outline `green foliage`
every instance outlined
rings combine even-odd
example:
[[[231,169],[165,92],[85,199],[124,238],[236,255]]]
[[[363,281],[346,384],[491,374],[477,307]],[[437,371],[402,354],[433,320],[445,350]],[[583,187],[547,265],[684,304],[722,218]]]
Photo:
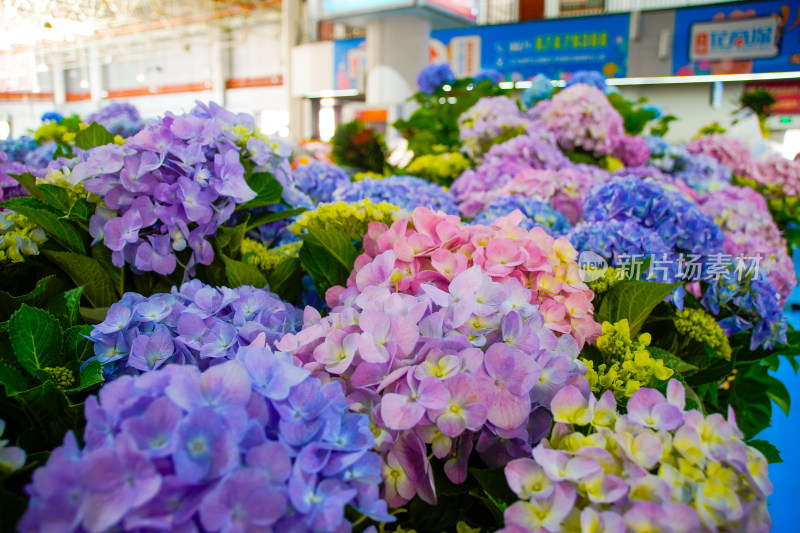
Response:
[[[642,326],[654,308],[668,296],[681,283],[663,283],[635,280],[625,280],[616,284],[607,291],[603,296],[601,304],[596,312],[595,317],[598,322],[610,322],[615,323],[624,319],[628,319],[631,337],[637,335]]]
[[[386,155],[387,149],[383,136],[373,129],[366,126],[364,122],[357,120],[338,125],[331,141],[332,147],[331,158],[339,165],[365,171],[383,172],[386,162]]]
[[[608,94],[608,99],[611,104],[620,114],[623,117],[625,132],[630,135],[639,135],[644,131],[648,123],[656,118],[657,112],[651,109],[643,109],[641,106],[647,102],[647,99],[641,98],[635,102],[630,101],[626,99],[620,94],[616,93]]]
[[[321,231],[311,228],[306,233],[302,235],[303,245],[298,254],[303,267],[309,274],[314,282],[318,295],[324,299],[326,290],[336,285],[344,285],[352,269],[358,253],[352,240],[342,232],[333,230]]]
[[[78,131],[75,135],[75,146],[84,150],[87,150],[93,147],[106,145],[114,142],[114,135],[107,130],[103,126],[93,121],[88,127]]]

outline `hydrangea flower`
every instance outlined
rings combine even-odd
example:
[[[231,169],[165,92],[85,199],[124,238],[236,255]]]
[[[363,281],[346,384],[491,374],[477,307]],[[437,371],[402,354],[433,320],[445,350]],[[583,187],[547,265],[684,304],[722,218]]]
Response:
[[[43,171],[53,160],[58,147],[58,144],[54,141],[49,141],[43,143],[27,153],[24,161],[26,165],[32,169],[32,173],[38,177],[40,177]],[[77,154],[80,149],[76,147],[73,147],[73,152]]]
[[[333,201],[333,192],[338,188],[350,183],[350,178],[344,171],[337,167],[317,160],[310,160],[305,163],[301,162],[296,165],[291,174],[291,180],[298,189],[310,197],[314,203]]]
[[[725,187],[730,183],[732,176],[731,172],[726,166],[710,156],[702,153],[692,154],[682,145],[671,145],[660,136],[651,136],[646,138],[650,151],[650,157],[648,164],[682,181],[693,189],[702,194],[715,191]]]
[[[0,418],[0,473],[7,473],[18,469],[25,465],[26,455],[25,451],[18,447],[12,446],[8,446],[8,440],[3,440],[2,436],[5,430],[6,421]]]
[[[458,152],[449,152],[451,153],[432,154],[428,154],[416,157],[404,170],[410,174],[421,177],[429,181],[445,186],[449,185],[466,170],[471,167],[471,161],[465,156]]]
[[[429,65],[422,69],[418,75],[417,81],[420,91],[428,94],[432,94],[439,88],[446,84],[455,82],[455,76],[448,62]]]
[[[485,225],[490,225],[498,218],[505,217],[515,210],[519,210],[524,215],[518,226],[528,230],[537,227],[543,228],[550,234],[556,236],[564,235],[571,229],[571,225],[562,213],[556,210],[547,202],[530,198],[517,194],[505,196],[496,196],[489,203],[484,211],[470,223]]]
[[[8,160],[24,164],[27,154],[37,148],[39,145],[35,139],[27,134],[19,137],[0,140],[0,152],[4,152],[8,156]]]
[[[81,450],[72,431],[36,472],[26,490],[30,497],[29,506],[18,527],[22,533],[41,531],[140,531],[144,529],[179,531],[297,531],[332,532],[350,529],[343,514],[346,505],[377,520],[392,521],[384,501],[379,499],[380,459],[371,451],[374,441],[367,416],[348,412],[344,394],[337,384],[324,385],[293,364],[289,355],[275,352],[257,342],[238,351],[237,358],[201,371],[193,366],[170,365],[158,371],[135,377],[125,376],[110,383],[86,401],[85,447]]]
[[[800,196],[800,161],[787,159],[778,154],[774,153],[769,156],[765,159],[756,163],[758,169],[754,176],[761,184],[779,188],[784,196],[795,197]]]
[[[538,74],[531,79],[531,86],[523,90],[521,96],[521,100],[528,109],[541,100],[547,100],[552,96],[554,89],[553,83],[548,77],[543,74]]]
[[[750,178],[760,181],[760,177],[752,157],[751,150],[745,143],[734,137],[723,134],[716,133],[708,135],[704,135],[686,144],[685,147],[688,152],[694,154],[706,154],[718,162],[727,166],[735,176]]]
[[[0,152],[0,201],[6,200],[14,197],[27,196],[28,192],[17,180],[11,177],[11,175],[20,175],[31,170],[23,164],[9,159],[9,156],[4,152]]]
[[[724,248],[725,252],[735,257],[761,257],[760,265],[779,291],[781,304],[785,303],[789,295],[797,284],[797,279],[791,257],[787,254],[787,244],[771,215],[764,197],[748,187],[729,186],[724,189],[703,196],[699,201],[700,208],[704,213],[713,218],[723,231],[725,238]]]
[[[565,387],[558,392],[550,405],[556,423],[550,436],[534,448],[532,456],[511,461],[505,468],[506,480],[520,500],[505,510],[505,533],[536,531],[555,533],[567,529],[594,531],[732,532],[736,531],[769,532],[771,525],[766,499],[774,490],[768,478],[767,461],[761,452],[745,444],[731,409],[726,420],[720,413],[707,416],[696,410],[685,411],[685,388],[676,380],[670,380],[666,397],[656,390],[641,388],[627,401],[627,415],[620,414],[613,396],[608,392],[598,399],[575,386]]]
[[[481,97],[473,106],[458,117],[459,137],[467,154],[474,160],[480,160],[485,153],[494,145],[521,134],[533,126],[531,119],[524,114],[518,106],[516,101],[505,96]]]
[[[451,191],[457,200],[462,214],[468,217],[476,216],[484,207],[487,191],[501,187],[522,171],[533,169],[541,169],[556,170],[573,166],[555,143],[551,133],[539,129],[535,129],[527,133],[513,138],[501,144],[493,146],[475,169],[465,171],[452,185]]]
[[[402,213],[407,213],[401,210],[395,205],[386,202],[374,203],[369,199],[364,199],[353,203],[339,202],[320,204],[313,210],[305,212],[297,216],[290,229],[295,235],[301,235],[312,229],[322,232],[330,230],[335,230],[345,234],[355,241],[362,241],[368,230],[368,225],[374,221],[390,224]]]
[[[623,119],[609,102],[603,91],[593,86],[580,83],[566,88],[554,95],[551,100],[542,102],[536,107],[546,104],[538,114],[540,122],[554,134],[560,146],[567,150],[582,150],[598,157],[609,154],[613,155],[618,146],[619,139],[624,137]]]
[[[473,78],[474,83],[479,83],[483,81],[488,80],[493,84],[498,84],[504,80],[505,76],[502,72],[492,69],[483,69],[476,74]]]
[[[331,309],[374,285],[389,286],[398,292],[416,294],[421,286],[429,283],[445,291],[453,277],[476,264],[495,281],[500,282],[513,277],[530,291],[530,304],[539,305],[547,327],[558,334],[574,336],[580,346],[599,333],[599,325],[593,320],[592,293],[578,276],[577,253],[565,238],[554,239],[538,226],[529,231],[517,226],[523,215],[518,212],[494,221],[491,226],[462,225],[458,217],[418,207],[409,218],[399,219],[390,226],[376,222],[371,223],[363,247],[364,253],[356,259],[353,271],[347,281],[347,287],[334,287],[329,290],[326,299]]]
[[[119,135],[124,138],[130,137],[140,131],[144,125],[140,115],[136,107],[132,104],[121,102],[110,102],[105,105],[98,111],[89,115],[86,119],[86,123],[97,122],[114,135]]]
[[[511,194],[524,196],[549,202],[553,207],[564,215],[570,223],[574,224],[581,218],[583,207],[583,198],[597,182],[594,175],[584,172],[582,168],[573,167],[557,170],[524,170],[518,174],[504,185],[492,191],[487,195],[490,199]]]
[[[570,87],[579,84],[584,84],[598,89],[605,92],[606,88],[606,78],[600,71],[576,71],[566,80],[565,87]]]
[[[369,200],[375,204],[386,203],[395,205],[410,212],[420,206],[443,211],[449,214],[457,214],[458,212],[453,196],[440,186],[414,176],[395,176],[379,180],[370,178],[344,185],[334,192],[334,201],[353,203],[362,200]]]
[[[266,290],[245,286],[235,289],[211,287],[193,279],[168,293],[160,293],[147,298],[135,293],[126,293],[120,301],[111,306],[104,321],[94,327],[90,335],[95,344],[95,358],[102,363],[105,376],[111,378],[124,373],[135,374],[154,370],[169,363],[190,364],[204,369],[226,359],[234,359],[240,347],[250,345],[260,334],[271,346],[286,333],[296,331],[301,323],[301,314],[297,309]]]
[[[7,263],[18,263],[24,261],[26,256],[34,256],[39,254],[38,246],[48,240],[43,230],[29,221],[26,217],[6,209],[0,211],[0,264]]]
[[[50,121],[58,123],[63,122],[64,118],[62,114],[55,111],[49,111],[42,114],[41,119],[42,122],[50,122]]]
[[[577,360],[579,345],[569,334],[558,338],[545,324],[544,315],[531,304],[531,291],[514,278],[495,283],[478,265],[467,268],[460,253],[441,249],[432,257],[435,265],[450,272],[450,281],[440,288],[425,284],[413,295],[393,291],[391,267],[396,259],[394,249],[384,252],[358,274],[359,291],[354,287],[342,292],[339,304],[324,318],[312,309],[306,309],[304,329],[296,334],[287,334],[276,346],[298,358],[306,369],[342,385],[354,409],[370,416],[377,449],[381,455],[385,497],[390,506],[400,507],[416,495],[433,505],[436,501],[429,455],[444,461],[444,471],[453,483],[462,483],[467,477],[467,466],[473,449],[489,466],[496,467],[515,457],[525,456],[550,427],[550,415],[542,409],[559,389],[582,374],[583,367]]]

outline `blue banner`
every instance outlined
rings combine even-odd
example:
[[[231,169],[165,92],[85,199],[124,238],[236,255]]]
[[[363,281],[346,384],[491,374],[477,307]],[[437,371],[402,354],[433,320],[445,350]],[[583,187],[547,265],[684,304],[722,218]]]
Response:
[[[794,0],[783,2],[740,3],[681,9],[676,12],[672,71],[676,75],[738,74],[795,71],[800,69],[800,3]]]
[[[622,77],[626,76],[629,26],[630,20],[629,14],[583,17],[434,31],[432,35],[432,55],[446,55],[458,77],[473,75],[483,69],[493,69],[502,72],[508,80],[524,80],[541,73],[553,78],[559,78],[578,70],[595,70],[603,72],[607,77]]]

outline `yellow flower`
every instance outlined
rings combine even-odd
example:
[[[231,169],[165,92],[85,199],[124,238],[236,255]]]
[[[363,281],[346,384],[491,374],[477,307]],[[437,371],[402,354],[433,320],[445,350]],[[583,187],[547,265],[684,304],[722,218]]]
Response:
[[[336,230],[348,235],[353,241],[362,241],[368,230],[370,222],[381,222],[388,225],[393,223],[395,215],[399,215],[399,207],[383,202],[376,204],[366,199],[354,203],[338,202],[319,204],[315,210],[302,213],[290,227],[291,232],[301,235],[311,229],[324,231],[331,230]]]
[[[241,247],[242,257],[243,261],[253,265],[264,271],[268,271],[274,269],[283,262],[291,258],[297,257],[302,244],[301,242],[290,243],[275,249],[269,249],[260,243],[250,239],[243,239]]]

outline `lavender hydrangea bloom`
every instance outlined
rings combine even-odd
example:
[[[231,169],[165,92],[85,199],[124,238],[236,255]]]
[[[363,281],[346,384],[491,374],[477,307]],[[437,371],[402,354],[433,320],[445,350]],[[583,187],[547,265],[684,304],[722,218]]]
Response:
[[[702,194],[718,190],[726,186],[731,182],[732,176],[731,171],[726,166],[710,156],[703,153],[692,154],[682,145],[672,145],[661,137],[651,136],[646,138],[650,152],[650,157],[648,164],[680,180],[693,189]]]
[[[111,102],[96,112],[89,115],[86,119],[86,123],[96,122],[103,126],[112,134],[119,135],[125,138],[133,135],[142,129],[143,123],[140,115],[136,107],[129,103],[117,102]]]
[[[538,74],[531,79],[531,86],[523,90],[521,98],[526,107],[530,108],[539,101],[549,99],[552,95],[554,88],[552,80],[543,74]]]
[[[135,293],[126,293],[121,301],[111,306],[104,321],[93,328],[90,338],[95,342],[95,358],[102,363],[106,378],[113,378],[124,373],[135,374],[156,369],[169,363],[192,364],[204,369],[217,361],[234,358],[240,347],[248,345],[261,334],[271,347],[286,333],[297,331],[301,324],[302,318],[300,311],[266,290],[245,286],[235,289],[210,287],[195,279],[168,294],[162,293],[147,298]]]
[[[428,94],[432,94],[439,88],[445,84],[452,83],[455,81],[455,76],[448,62],[430,65],[422,69],[418,75],[417,81],[420,91]]]
[[[343,513],[347,504],[377,521],[392,521],[385,502],[377,498],[377,485],[380,481],[380,460],[371,449],[374,443],[367,416],[348,412],[346,399],[338,384],[323,384],[293,364],[291,356],[273,351],[257,342],[238,351],[236,360],[223,362],[202,372],[191,366],[170,365],[156,372],[134,377],[127,376],[106,385],[98,396],[86,400],[85,449],[80,449],[72,432],[36,473],[27,488],[31,503],[19,526],[20,532],[49,531],[140,531],[144,529],[179,531],[298,531],[329,532],[350,530]]]
[[[527,230],[537,227],[541,227],[550,234],[557,237],[566,234],[571,228],[570,223],[563,214],[555,209],[546,201],[538,200],[515,194],[516,195],[500,196],[496,197],[491,200],[484,211],[479,214],[471,223],[485,225],[489,225],[496,219],[507,215],[515,210],[519,210],[524,216],[518,225]]]
[[[21,196],[25,196],[28,194],[25,188],[15,179],[11,177],[12,174],[17,175],[30,171],[30,169],[24,165],[15,161],[9,159],[8,155],[4,152],[0,152],[0,201]]]
[[[350,183],[350,178],[344,171],[339,168],[317,160],[310,160],[309,162],[298,164],[291,174],[291,179],[298,189],[310,197],[315,203],[330,202],[333,200],[333,193],[339,187],[346,185]]]
[[[417,207],[426,207],[436,211],[443,211],[448,214],[458,214],[458,209],[452,195],[440,186],[417,177],[411,176],[394,176],[383,179],[364,178],[364,180],[347,184],[340,187],[333,194],[334,201],[355,202],[365,199],[370,199],[373,203],[388,202],[412,212]]]
[[[591,86],[604,91],[606,90],[606,78],[600,71],[575,71],[566,82],[565,86],[570,87],[579,84],[583,84]]]
[[[57,143],[54,141],[48,141],[28,152],[23,163],[32,168],[38,170],[46,168],[53,160],[58,147]],[[77,152],[77,149],[73,148]]]
[[[471,158],[478,160],[494,145],[524,133],[533,126],[532,120],[520,110],[516,101],[505,96],[481,97],[470,109],[461,114],[458,119],[459,133],[459,140],[463,143],[464,148]]]

